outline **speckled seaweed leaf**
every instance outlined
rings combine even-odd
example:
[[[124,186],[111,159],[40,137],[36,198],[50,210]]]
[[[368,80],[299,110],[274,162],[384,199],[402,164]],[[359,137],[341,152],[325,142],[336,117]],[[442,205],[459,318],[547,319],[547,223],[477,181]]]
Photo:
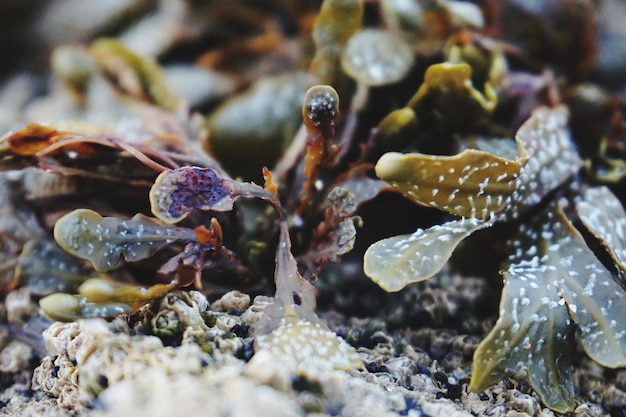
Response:
[[[482,150],[467,149],[455,156],[439,156],[416,153],[402,154],[391,152],[382,156],[376,165],[376,175],[414,201],[443,210],[455,215],[485,220],[501,214],[503,218],[515,218],[527,208],[537,204],[549,193],[577,172],[582,164],[570,139],[567,127],[567,110],[563,107],[552,108],[538,108],[517,133],[518,154],[515,160],[507,159]]]
[[[453,156],[439,156],[416,153],[402,154],[393,152],[383,155],[376,165],[376,175],[413,201],[443,210],[455,215],[483,220],[492,218],[509,204],[515,190],[516,180],[527,159],[523,156],[514,162],[486,152],[470,149]]]
[[[606,187],[601,187],[587,188],[583,193],[582,197],[576,201],[576,208],[580,219],[584,225],[603,245],[619,268],[623,279],[626,279],[626,212],[617,197]]]
[[[556,256],[560,258],[560,264],[563,269],[561,285],[563,297],[572,317],[580,330],[583,348],[592,359],[603,366],[613,368],[626,366],[626,297],[626,293],[623,288],[595,256],[593,252],[587,247],[583,237],[561,211],[561,223],[553,230],[559,246]],[[550,250],[557,251],[553,245]]]
[[[107,271],[120,265],[124,260],[132,262],[147,258],[173,242],[181,239],[191,241],[195,239],[195,234],[193,230],[161,225],[148,218],[139,215],[129,220],[123,220],[112,217],[103,217],[95,211],[84,209],[77,209],[60,218],[55,224],[54,233],[55,240],[64,250],[73,255],[90,261],[97,271]]]
[[[236,198],[243,196],[248,197],[255,197],[267,200],[280,210],[280,206],[275,197],[257,185],[250,183],[240,183],[222,175],[216,170],[211,168],[189,167],[183,167],[162,172],[157,178],[150,191],[150,201],[153,214],[163,222],[171,224],[176,223],[184,219],[195,209],[221,211],[230,211]]]
[[[474,231],[500,220],[515,218],[530,207],[537,204],[549,193],[565,182],[580,169],[581,162],[569,138],[567,127],[567,110],[563,107],[537,109],[516,135],[517,147],[517,158],[513,160],[500,157],[481,150],[467,149],[454,156],[438,156],[415,153],[410,154],[388,153],[382,156],[376,166],[376,174],[381,178],[413,201],[440,209],[459,216],[477,221],[476,228],[450,233],[449,240],[433,246],[430,241],[446,235],[446,231],[435,227],[425,230],[419,229],[415,234],[386,239],[372,245],[365,255],[364,266],[366,274],[385,289],[395,291],[411,283],[420,281],[434,275],[445,263],[458,243]],[[512,153],[506,148],[502,148],[508,157]]]
[[[386,291],[398,291],[410,284],[430,278],[442,268],[449,258],[459,242],[477,230],[489,226],[493,222],[482,222],[475,219],[464,218],[446,223],[442,225],[435,225],[428,229],[419,229],[412,234],[392,237],[379,241],[370,246],[364,255],[364,273]]]
[[[534,111],[532,117],[521,126],[516,135],[516,139],[519,147],[524,149],[528,156],[528,162],[522,170],[516,182],[516,189],[513,195],[513,201],[506,214],[507,218],[515,218],[527,209],[539,203],[545,196],[565,182],[580,170],[582,162],[571,139],[569,130],[567,126],[568,118],[567,108],[563,106],[553,108],[541,107]]]
[[[414,53],[410,44],[398,34],[380,29],[365,29],[354,34],[349,40],[341,57],[342,69],[358,82],[368,86],[380,86],[394,83],[403,79],[408,73],[414,62]]]
[[[472,390],[480,391],[500,380],[509,371],[522,367],[527,369],[531,384],[546,405],[559,412],[571,411],[574,404],[569,360],[572,330],[576,324],[581,332],[581,341],[589,356],[602,365],[612,367],[625,366],[626,359],[626,324],[622,319],[626,314],[623,290],[586,245],[584,240],[557,204],[553,204],[547,213],[541,216],[529,227],[523,226],[521,237],[513,242],[514,253],[509,260],[510,264],[505,273],[505,282],[498,321],[488,336],[481,343],[474,354],[474,370],[470,386]]]
[[[540,217],[530,226],[522,225],[519,237],[512,244],[514,253],[509,260],[509,266],[504,272],[504,286],[500,303],[499,317],[494,327],[475,351],[470,386],[472,391],[479,392],[522,369],[527,371],[531,384],[546,405],[555,411],[564,412],[571,411],[575,405],[570,357],[573,353],[573,327],[566,307],[559,293],[559,283],[568,271],[560,262],[560,251],[559,238],[553,229],[563,229],[553,211]],[[550,248],[554,248],[555,254],[550,254]]]

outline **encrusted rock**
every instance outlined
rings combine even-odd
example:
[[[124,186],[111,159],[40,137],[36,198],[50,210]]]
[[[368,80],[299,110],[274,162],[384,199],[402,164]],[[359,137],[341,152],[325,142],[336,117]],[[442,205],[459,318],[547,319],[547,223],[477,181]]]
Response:
[[[218,300],[211,305],[211,309],[217,311],[221,311],[231,313],[240,313],[245,311],[250,305],[251,300],[249,295],[235,290],[226,293]]]
[[[23,288],[12,291],[6,296],[5,301],[8,322],[13,323],[17,323],[35,314],[36,310],[33,305],[30,299],[30,293],[27,289]]]
[[[5,373],[15,373],[28,367],[31,357],[33,351],[31,347],[21,342],[15,341],[11,341],[0,353],[0,372]]]

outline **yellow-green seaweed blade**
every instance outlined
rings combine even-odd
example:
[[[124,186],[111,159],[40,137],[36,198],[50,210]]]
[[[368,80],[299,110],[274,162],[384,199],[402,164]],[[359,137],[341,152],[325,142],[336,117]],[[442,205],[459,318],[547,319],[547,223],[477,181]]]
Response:
[[[580,330],[583,348],[593,360],[605,367],[614,368],[626,366],[626,297],[626,293],[609,271],[602,264],[587,246],[581,234],[565,216],[560,210],[561,223],[559,229],[555,230],[555,235],[562,233],[558,240],[560,247],[554,257],[559,259],[563,269],[560,284],[562,294],[571,316]]]
[[[615,263],[619,267],[623,279],[626,279],[626,212],[617,197],[606,187],[599,187],[589,188],[584,191],[581,199],[577,200],[576,207],[580,219],[584,225],[602,244],[608,252]]]
[[[510,265],[505,272],[505,282],[500,309],[500,316],[494,328],[475,351],[471,390],[480,391],[497,382],[511,372],[526,369],[533,387],[546,405],[557,412],[570,412],[575,405],[571,375],[572,336],[575,325],[580,329],[583,347],[592,359],[605,366],[617,367],[626,365],[626,323],[622,319],[626,314],[625,293],[588,247],[580,234],[569,221],[558,204],[553,204],[544,215],[540,216],[530,227],[522,226],[521,237],[512,242],[514,253],[509,260]]]
[[[427,96],[441,97],[440,101],[445,104],[450,105],[456,100],[464,99],[468,103],[472,101],[478,104],[486,112],[491,112],[495,109],[497,102],[497,98],[490,83],[485,84],[485,95],[474,88],[471,81],[472,69],[468,64],[462,63],[458,64],[450,63],[440,63],[429,66],[424,76],[424,82],[417,92],[411,99],[406,107],[417,109]],[[451,106],[444,106],[449,109],[455,108]]]
[[[475,219],[464,218],[439,225],[432,226],[428,229],[419,229],[411,235],[402,235],[384,239],[375,243],[369,247],[364,256],[364,270],[366,275],[387,292],[398,291],[410,284],[424,280],[431,277],[441,270],[460,241],[479,229],[489,226],[493,222],[482,222]]]
[[[125,94],[154,104],[166,110],[173,111],[177,108],[180,100],[168,87],[161,69],[155,61],[137,55],[117,40],[110,38],[102,38],[93,42],[88,50],[100,69],[107,73],[108,77],[113,80],[117,87],[121,89],[125,81],[128,85],[130,79],[137,83],[133,90],[126,90]]]
[[[535,110],[530,118],[521,126],[516,135],[520,156],[526,155],[528,162],[523,168],[516,182],[516,188],[511,206],[507,208],[506,218],[515,218],[529,208],[541,202],[544,197],[578,172],[582,165],[582,161],[579,156],[571,139],[568,127],[568,112],[566,107],[559,106],[554,108],[542,107]]]
[[[554,224],[549,218],[554,216],[546,215],[529,227],[524,224],[520,230],[521,236],[512,243],[514,253],[509,260],[510,265],[504,272],[504,285],[500,304],[499,317],[494,327],[477,348],[474,354],[470,388],[473,392],[480,392],[523,369],[527,371],[531,384],[541,399],[549,408],[562,413],[571,411],[575,403],[570,356],[573,352],[573,330],[567,309],[560,296],[556,285],[560,278],[558,258],[544,257],[546,245],[540,245],[537,241],[543,235],[549,235]]]
[[[499,157],[487,152],[469,149],[453,156],[437,156],[418,153],[402,154],[393,152],[383,155],[376,165],[376,175],[407,197],[415,201],[459,216],[484,220],[492,218],[510,204],[515,188],[515,181],[525,163],[524,159],[513,161]]]
[[[339,74],[339,59],[349,38],[361,28],[363,13],[363,0],[325,0],[322,4],[320,11],[314,23],[312,35],[316,48],[316,53],[311,65],[311,72],[318,77],[320,83],[336,85],[335,81]]]

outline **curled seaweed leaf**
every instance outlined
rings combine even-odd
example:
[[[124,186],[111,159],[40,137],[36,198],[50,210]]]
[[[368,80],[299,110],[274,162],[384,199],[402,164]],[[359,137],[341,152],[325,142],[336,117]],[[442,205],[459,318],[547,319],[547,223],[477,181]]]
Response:
[[[153,214],[162,221],[169,224],[177,223],[185,218],[195,209],[221,211],[230,211],[236,198],[243,196],[260,198],[270,202],[282,213],[281,207],[275,196],[256,185],[251,183],[240,183],[222,175],[216,170],[212,168],[186,167],[176,169],[163,172],[158,176],[150,191],[150,201]]]
[[[177,223],[190,214],[194,209],[224,211],[232,210],[234,200],[233,196],[234,192],[230,186],[231,182],[223,178],[212,168],[184,167],[171,171],[165,171],[158,176],[150,191],[150,200],[153,214],[161,220],[167,223]]]
[[[153,180],[155,171],[160,172],[170,167],[178,167],[180,162],[212,166],[217,166],[216,162],[202,153],[198,153],[198,146],[189,136],[193,134],[185,131],[194,127],[180,125],[192,125],[193,121],[177,120],[172,116],[159,111],[158,116],[153,115],[144,119],[126,121],[116,131],[100,126],[84,122],[64,122],[51,126],[31,124],[16,132],[6,135],[0,139],[2,163],[6,164],[18,159],[23,166],[30,167],[35,157],[39,163],[40,168],[68,177],[88,177],[111,181],[123,181],[145,186]]]
[[[424,82],[404,108],[393,111],[379,123],[378,128],[381,136],[387,141],[399,136],[411,141],[419,128],[429,125],[435,125],[445,131],[470,130],[484,122],[495,109],[497,102],[497,98],[492,86],[486,82],[484,95],[472,85],[471,79],[472,69],[468,64],[463,63],[457,64],[441,63],[429,66],[424,76]],[[459,112],[459,107],[465,111]]]
[[[584,225],[601,243],[609,253],[611,257],[620,270],[623,279],[626,279],[626,212],[617,197],[606,187],[598,187],[588,188],[583,191],[581,198],[577,199],[576,204],[576,209],[579,217]],[[602,201],[602,205],[597,203]]]
[[[122,220],[112,217],[103,217],[96,212],[86,209],[78,209],[67,214],[58,220],[55,225],[54,232],[55,239],[62,248],[71,254],[90,261],[97,271],[105,271],[118,267],[122,262],[122,258],[127,261],[134,262],[149,257],[161,249],[178,240],[184,240],[191,241],[195,239],[195,234],[192,230],[169,226],[162,226],[150,219],[139,215],[129,220]]]
[[[39,304],[44,314],[53,320],[60,321],[69,322],[84,318],[92,318],[96,317],[107,318],[111,318],[126,313],[130,313],[133,309],[129,306],[122,303],[117,304],[113,303],[102,304],[89,302],[83,297],[62,293],[54,293],[39,300]]]
[[[320,82],[336,85],[335,81],[338,76],[339,61],[341,53],[351,36],[361,28],[363,13],[363,0],[325,0],[314,23],[312,35],[316,48],[316,54],[311,64],[311,72],[317,76]]]
[[[88,302],[100,304],[107,304],[112,303],[129,305],[133,310],[142,305],[152,300],[163,296],[177,287],[178,283],[174,282],[167,284],[158,284],[148,287],[120,283],[109,279],[99,278],[92,278],[85,281],[79,288],[79,294],[84,297]]]
[[[396,236],[381,240],[368,247],[364,257],[364,273],[387,292],[398,291],[412,283],[420,282],[433,276],[443,267],[460,241],[464,239],[475,231],[490,226],[492,222],[484,222],[469,218],[465,218],[440,225],[433,226],[428,229],[418,229],[413,234]]]
[[[33,156],[39,151],[44,149],[51,144],[54,137],[59,134],[58,130],[52,127],[39,124],[30,124],[22,129],[7,136],[3,137],[3,141],[6,141],[10,150],[13,155],[26,156]]]
[[[559,204],[555,203],[529,227],[523,226],[520,237],[513,241],[513,254],[509,260],[500,308],[500,316],[494,328],[478,347],[474,356],[474,369],[470,386],[473,391],[480,391],[497,382],[509,372],[525,368],[528,372],[531,384],[546,405],[559,412],[572,411],[574,402],[573,385],[570,372],[572,348],[571,339],[575,324],[581,332],[582,344],[588,354],[598,363],[611,367],[625,366],[626,362],[626,324],[621,319],[626,313],[626,306],[623,302],[624,292],[586,244],[583,238],[566,217]]]
[[[146,58],[140,57],[115,39],[102,38],[91,44],[89,52],[98,66],[113,82],[116,88],[136,99],[157,105],[167,110],[174,111],[179,104],[179,100],[168,87],[164,77],[157,63]]]
[[[407,107],[418,109],[420,104],[430,97],[432,99],[437,98],[443,103],[467,103],[472,101],[488,112],[492,112],[495,108],[497,104],[497,99],[493,90],[490,84],[486,84],[484,94],[477,90],[472,84],[471,79],[472,69],[468,64],[462,63],[458,64],[446,63],[431,65],[427,70],[424,76],[424,81],[417,92],[408,102]]]
[[[337,262],[341,256],[349,252],[353,249],[356,238],[356,228],[355,224],[360,226],[361,220],[359,216],[352,216],[357,207],[356,197],[349,190],[339,187],[334,187],[327,197],[332,206],[326,208],[324,221],[318,225],[314,232],[314,236],[307,252],[298,258],[299,262],[305,264],[310,271],[319,271],[329,262]]]
[[[515,189],[516,181],[526,160],[523,156],[516,161],[510,161],[485,152],[470,149],[454,156],[438,156],[415,153],[410,154],[388,153],[382,156],[375,167],[377,176],[416,202],[440,209],[455,215],[485,220],[493,217],[504,209],[510,203]]]

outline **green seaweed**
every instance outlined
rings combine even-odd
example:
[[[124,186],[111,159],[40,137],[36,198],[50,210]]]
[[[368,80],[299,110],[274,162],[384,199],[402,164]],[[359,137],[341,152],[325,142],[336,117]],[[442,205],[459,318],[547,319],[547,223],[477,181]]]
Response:
[[[116,268],[121,264],[122,260],[133,262],[149,257],[161,249],[178,240],[192,240],[195,236],[192,231],[171,227],[163,227],[148,218],[141,216],[128,220],[122,220],[112,217],[103,217],[91,210],[85,209],[77,209],[64,216],[56,222],[54,232],[55,239],[63,249],[76,256],[89,260],[97,271],[106,271]]]
[[[566,110],[558,108],[538,108],[516,134],[518,153],[516,160],[504,159],[484,150],[468,149],[455,156],[392,153],[383,155],[376,166],[376,174],[394,189],[417,203],[434,207],[461,218],[407,235],[388,238],[372,245],[365,254],[364,265],[365,273],[387,291],[397,291],[409,284],[429,278],[443,267],[457,245],[470,234],[500,221],[517,221],[521,223],[520,235],[509,243],[511,255],[503,271],[504,285],[500,306],[500,316],[495,326],[475,351],[470,387],[474,391],[480,391],[517,372],[525,370],[532,386],[546,405],[557,412],[571,412],[575,404],[574,386],[571,372],[574,334],[578,330],[582,345],[591,359],[607,367],[614,368],[626,366],[626,328],[621,318],[625,314],[624,287],[618,282],[617,271],[623,276],[626,214],[619,201],[606,187],[577,188],[576,176],[583,165],[569,137]],[[569,219],[578,219],[607,250],[616,267],[615,271],[607,271]],[[511,156],[510,150],[495,140],[478,140],[474,145]],[[539,213],[526,215],[547,201],[551,203]],[[576,212],[565,208],[575,206]]]
[[[428,229],[419,229],[413,234],[389,238],[373,244],[367,251],[364,258],[364,268],[368,276],[384,288],[398,290],[409,284],[429,278],[443,267],[460,241],[475,231],[489,226],[495,222],[516,218],[526,210],[541,201],[550,191],[566,181],[576,173],[581,163],[567,137],[566,128],[566,114],[564,108],[548,109],[537,109],[533,117],[520,128],[516,136],[518,151],[517,160],[509,160],[484,151],[470,149],[454,156],[388,153],[382,156],[376,166],[376,174],[394,189],[418,203],[436,208],[463,218],[440,226],[434,226]],[[551,166],[550,170],[543,170],[547,166]]]
[[[471,81],[472,67],[465,63],[439,63],[428,67],[424,76],[424,81],[418,90],[404,107],[393,111],[380,121],[378,125],[379,136],[382,143],[404,143],[413,141],[419,136],[419,132],[426,129],[434,129],[450,133],[474,131],[484,125],[497,106],[497,97],[493,87],[488,81],[484,86],[484,93],[479,91],[473,86]]]
[[[316,46],[316,54],[311,63],[311,73],[316,75],[320,84],[327,84],[336,85],[339,76],[340,58],[346,44],[352,35],[361,28],[363,15],[363,0],[325,0],[322,4],[320,11],[315,20],[312,32],[312,36]]]
[[[88,51],[99,68],[113,83],[115,87],[137,100],[155,104],[164,109],[172,111],[178,106],[179,100],[168,87],[160,68],[155,62],[147,58],[140,57],[115,39],[103,38],[92,43]]]
[[[571,412],[574,402],[573,384],[571,369],[574,351],[573,336],[576,328],[580,330],[583,347],[594,360],[608,367],[623,367],[626,363],[626,326],[616,318],[622,316],[626,307],[621,300],[625,295],[623,290],[591,251],[558,204],[554,204],[528,227],[523,226],[519,237],[512,241],[513,253],[504,272],[504,285],[498,322],[479,346],[474,355],[474,370],[470,386],[473,391],[481,391],[508,375],[522,369],[527,371],[532,385],[544,402],[556,411]]]
[[[152,333],[168,339],[181,334],[186,326],[166,305],[170,296],[192,306],[190,288],[205,290],[208,296],[231,286],[266,294],[275,294],[253,329],[255,351],[291,363],[298,373],[359,368],[367,351],[358,354],[316,315],[316,282],[325,300],[344,313],[371,299],[371,284],[358,282],[357,258],[345,255],[387,235],[367,249],[363,263],[366,274],[387,291],[395,291],[448,270],[468,267],[447,261],[457,251],[460,259],[480,250],[485,259],[509,255],[500,272],[504,279],[498,320],[491,331],[464,321],[460,329],[486,333],[475,353],[469,388],[478,392],[506,378],[527,378],[544,405],[560,413],[572,412],[578,401],[574,356],[583,352],[601,367],[625,367],[626,212],[623,207],[625,162],[623,98],[615,92],[623,76],[606,76],[605,40],[595,61],[596,2],[517,2],[502,9],[496,2],[396,0],[326,0],[322,2],[221,2],[207,6],[199,2],[155,3],[141,23],[131,16],[90,33],[86,44],[56,47],[50,55],[54,78],[34,67],[26,82],[11,74],[26,56],[16,47],[0,89],[0,123],[8,132],[0,140],[0,270],[2,295],[20,286],[38,298],[43,312],[54,321],[127,315],[129,325],[139,319],[144,332],[152,315]],[[204,303],[197,327],[214,326],[215,318]],[[214,347],[202,332],[187,338],[212,353]],[[202,75],[215,74],[229,85],[216,87]],[[324,267],[343,258],[347,262],[324,276]],[[578,84],[594,69],[594,84]],[[415,307],[428,309],[425,293]],[[95,396],[104,387],[87,382]],[[59,40],[49,28],[52,46]],[[399,208],[387,206],[405,197]],[[409,216],[412,203],[422,206]],[[103,33],[121,38],[97,39]],[[397,317],[415,317],[404,310]]]

